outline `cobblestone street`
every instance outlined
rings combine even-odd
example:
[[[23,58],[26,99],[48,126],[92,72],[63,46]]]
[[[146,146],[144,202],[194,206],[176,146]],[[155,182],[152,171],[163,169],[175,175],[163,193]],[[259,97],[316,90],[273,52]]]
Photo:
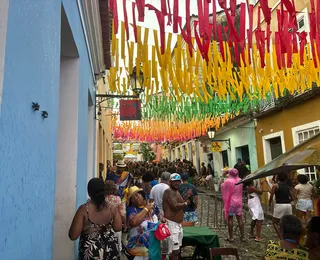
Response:
[[[212,228],[212,230],[218,234],[220,245],[220,247],[233,247],[237,248],[241,259],[246,260],[257,259],[261,259],[261,258],[265,251],[269,240],[277,240],[275,233],[273,228],[271,219],[265,219],[262,229],[262,241],[257,243],[254,239],[250,239],[248,235],[250,230],[251,219],[248,211],[244,209],[245,231],[246,241],[242,242],[240,240],[240,233],[237,227],[236,219],[234,219],[234,228],[236,229],[234,237],[235,242],[231,243],[226,240],[228,237],[228,229],[223,217],[222,210],[223,204],[220,200],[206,194],[200,192],[199,197],[199,206],[198,211],[199,217],[199,221],[198,225],[205,226]],[[192,255],[193,247],[187,247],[183,249],[183,255]],[[236,258],[226,256],[221,259],[234,259]]]

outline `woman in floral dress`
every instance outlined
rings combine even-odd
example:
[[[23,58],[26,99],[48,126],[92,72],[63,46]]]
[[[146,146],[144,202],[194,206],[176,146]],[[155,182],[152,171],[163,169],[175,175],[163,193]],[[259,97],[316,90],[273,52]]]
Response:
[[[72,240],[76,240],[80,235],[79,248],[79,253],[78,260],[120,260],[118,242],[117,238],[114,233],[122,229],[122,223],[119,212],[113,205],[106,203],[105,198],[105,188],[103,180],[96,178],[92,178],[88,184],[88,192],[90,199],[84,204],[80,206],[75,215],[69,231],[69,238]]]

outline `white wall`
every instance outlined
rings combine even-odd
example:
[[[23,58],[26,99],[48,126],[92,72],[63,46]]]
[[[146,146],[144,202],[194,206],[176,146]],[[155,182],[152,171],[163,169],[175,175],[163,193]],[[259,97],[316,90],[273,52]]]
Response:
[[[5,54],[6,36],[7,28],[8,12],[9,0],[1,0],[0,3],[0,112],[1,110],[2,91],[3,85],[4,68]]]
[[[57,260],[74,259],[74,243],[68,237],[68,231],[75,212],[76,204],[76,191],[77,169],[78,112],[78,96],[79,74],[79,60],[72,58],[62,58],[60,72],[60,94],[59,113],[58,136],[57,152],[56,175],[55,213],[54,218],[54,233],[53,256],[53,260]]]

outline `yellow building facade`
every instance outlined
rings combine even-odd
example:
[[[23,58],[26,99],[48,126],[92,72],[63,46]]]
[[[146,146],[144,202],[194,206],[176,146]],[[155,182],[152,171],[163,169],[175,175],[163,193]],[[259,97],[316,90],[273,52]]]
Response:
[[[289,105],[282,107],[277,107],[277,105],[271,110],[257,117],[257,126],[255,130],[256,142],[256,151],[259,167],[263,166],[283,153],[287,152],[295,146],[320,132],[320,114],[316,112],[320,107],[320,94],[318,90],[315,90],[303,95],[308,98],[296,97],[294,102]],[[262,198],[263,203],[268,201],[267,191],[271,189],[272,182],[272,176],[262,181],[263,185],[264,194]],[[309,167],[311,168],[302,169],[297,171],[298,174],[307,174],[311,181],[317,178],[317,172],[315,167]]]
[[[106,101],[100,102],[106,98],[97,98],[96,117],[96,175],[98,178],[101,170],[104,180],[106,177],[107,171],[107,161],[110,161],[112,165],[113,158],[112,147],[113,144],[112,139],[112,112],[110,107],[108,107],[108,102]],[[107,82],[102,79],[98,80],[98,94],[105,94],[107,91]],[[103,169],[101,166],[103,163]]]

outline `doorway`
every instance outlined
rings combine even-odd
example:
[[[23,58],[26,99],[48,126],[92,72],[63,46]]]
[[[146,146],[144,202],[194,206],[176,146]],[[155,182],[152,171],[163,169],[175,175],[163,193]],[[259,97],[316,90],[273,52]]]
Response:
[[[212,171],[213,174],[215,172],[214,165],[213,157],[213,153],[208,153],[210,154],[207,154],[208,163],[211,167]]]
[[[250,164],[250,158],[249,149],[248,145],[244,145],[246,146],[237,147],[236,150],[236,156],[237,160],[239,157],[240,159],[245,161],[248,164]]]
[[[229,165],[228,155],[228,152],[229,151],[225,150],[221,152],[222,161],[223,165],[223,168],[227,167],[231,167]]]
[[[53,254],[52,259],[58,260],[69,259],[74,259],[75,243],[70,240],[67,235],[67,231],[70,226],[70,222],[74,215],[76,208],[77,167],[78,135],[78,96],[79,74],[79,57],[78,52],[66,14],[63,6],[61,9],[61,48],[60,71],[59,106],[58,116],[57,145],[56,168],[55,208],[54,217],[54,225]]]
[[[193,155],[192,146],[192,142],[189,142],[188,145],[188,158],[189,156],[188,160],[193,164]]]

